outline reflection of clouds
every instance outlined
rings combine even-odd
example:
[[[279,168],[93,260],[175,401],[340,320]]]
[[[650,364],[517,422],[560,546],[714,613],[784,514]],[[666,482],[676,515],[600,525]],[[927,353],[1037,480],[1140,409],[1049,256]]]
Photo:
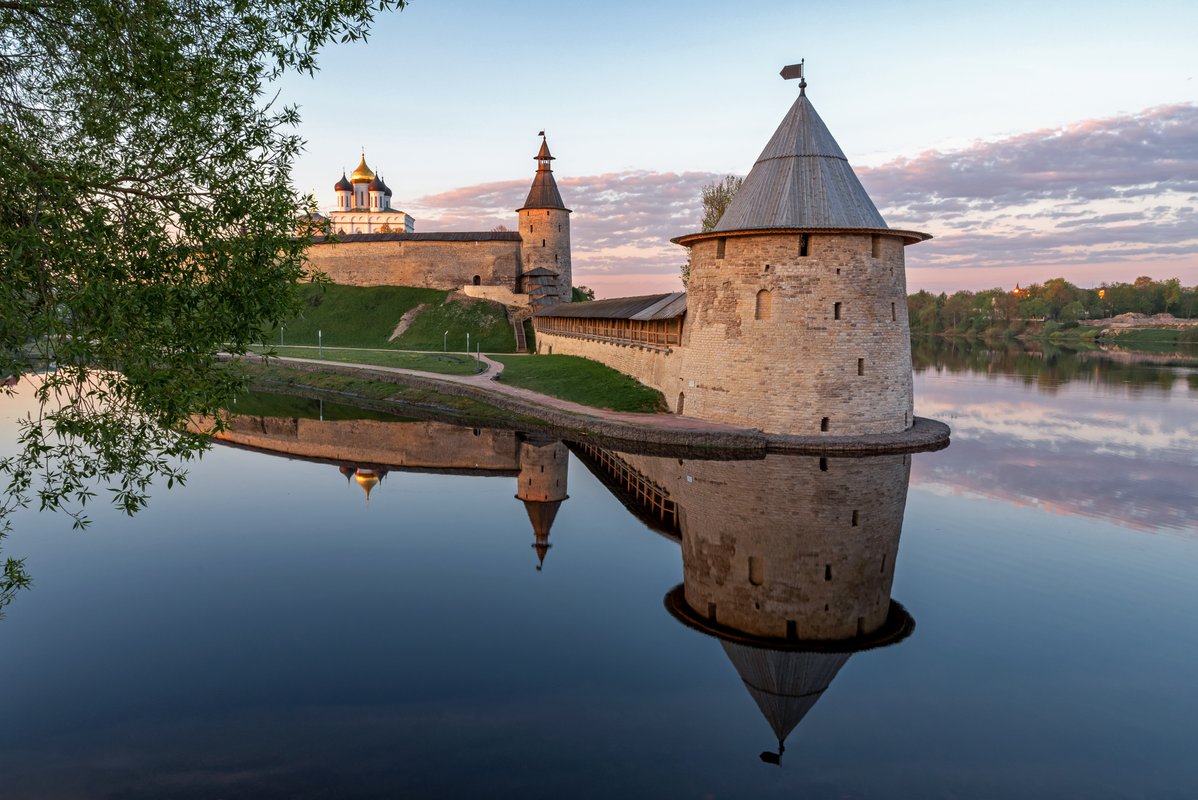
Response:
[[[1094,394],[1092,386],[1064,387],[1056,396],[1045,398],[1018,379],[956,375],[941,382],[933,372],[917,377],[917,405],[920,414],[949,421],[953,429],[953,444],[947,451],[915,460],[912,473],[913,484],[932,491],[983,496],[1021,505],[1035,505],[1055,512],[1101,518],[1142,530],[1175,529],[1198,531],[1198,416],[1184,389],[1136,397]]]

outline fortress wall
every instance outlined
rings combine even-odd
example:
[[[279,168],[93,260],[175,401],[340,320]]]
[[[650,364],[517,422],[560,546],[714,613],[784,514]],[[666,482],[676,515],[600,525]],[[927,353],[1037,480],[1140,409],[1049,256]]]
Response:
[[[793,623],[794,635],[804,640],[841,640],[876,631],[886,621],[908,489],[910,457],[902,455],[847,459],[771,455],[759,461],[726,462],[676,459],[620,454],[625,462],[662,487],[678,505],[681,524],[685,599],[703,617],[714,611],[716,622],[750,634],[776,638],[788,636],[788,623]]]
[[[663,391],[667,404],[671,411],[676,411],[675,402],[677,397],[678,371],[681,365],[681,354],[677,347],[670,352],[633,345],[618,344],[577,337],[549,333],[538,330],[536,334],[536,348],[538,353],[582,356],[599,362],[628,375],[648,386]]]
[[[809,256],[799,256],[798,234],[764,234],[725,237],[725,258],[717,258],[718,239],[703,239],[692,245],[692,264],[679,391],[685,392],[685,414],[784,434],[819,435],[825,417],[830,436],[900,432],[912,424],[913,415],[910,349],[902,239],[882,236],[878,258],[873,256],[870,234],[814,234],[810,235]],[[769,292],[759,314],[758,293]]]
[[[515,294],[509,286],[483,285],[476,286],[471,284],[460,286],[462,292],[469,297],[485,299],[500,303],[506,306],[514,306],[529,307],[531,298],[526,294]]]
[[[308,262],[312,269],[325,272],[334,283],[361,286],[396,285],[453,290],[472,283],[477,274],[484,285],[514,287],[520,267],[520,242],[504,240],[490,241],[425,241],[396,241],[315,243],[308,249]]]
[[[519,445],[514,432],[482,429],[477,436],[472,429],[431,422],[389,422],[374,420],[321,421],[305,419],[242,416],[234,419],[228,431],[219,435],[219,439],[246,446],[299,456],[353,464],[360,463],[431,469],[473,469],[511,472],[519,468]]]

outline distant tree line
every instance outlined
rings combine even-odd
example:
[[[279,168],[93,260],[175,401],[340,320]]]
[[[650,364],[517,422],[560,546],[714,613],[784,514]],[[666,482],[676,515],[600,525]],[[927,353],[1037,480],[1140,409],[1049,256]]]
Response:
[[[1047,342],[1030,345],[1022,342],[1000,341],[981,346],[976,342],[956,337],[926,336],[912,341],[913,370],[917,374],[932,370],[956,374],[990,374],[1016,376],[1044,391],[1050,392],[1070,382],[1077,381],[1119,388],[1157,387],[1168,393],[1177,385],[1186,385],[1191,392],[1198,393],[1198,373],[1186,374],[1183,370],[1161,369],[1161,361],[1119,361],[1100,351],[1079,352]]]
[[[1088,289],[1075,286],[1061,277],[1011,290],[998,288],[975,292],[964,290],[951,294],[922,291],[909,295],[908,302],[911,330],[917,333],[982,333],[1021,328],[1026,321],[1048,321],[1064,326],[1073,326],[1086,319],[1099,319],[1129,312],[1148,314],[1169,313],[1180,318],[1198,318],[1198,286],[1183,287],[1177,277],[1159,281],[1143,275],[1131,283],[1119,282]]]

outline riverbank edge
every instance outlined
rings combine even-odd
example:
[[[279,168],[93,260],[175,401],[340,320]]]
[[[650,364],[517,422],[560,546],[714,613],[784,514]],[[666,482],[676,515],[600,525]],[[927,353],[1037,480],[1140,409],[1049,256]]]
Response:
[[[913,453],[943,449],[949,445],[951,430],[944,422],[916,416],[912,427],[903,432],[857,436],[802,436],[767,434],[757,429],[730,428],[723,430],[665,427],[654,424],[653,415],[646,415],[643,421],[614,420],[595,415],[576,414],[477,386],[438,379],[432,376],[273,358],[268,360],[257,356],[243,356],[240,360],[252,380],[254,364],[268,363],[272,367],[294,373],[298,377],[305,373],[326,372],[416,388],[471,400],[523,418],[511,420],[510,427],[525,428],[529,420],[535,420],[540,430],[574,441],[592,441],[602,444],[681,448],[743,454],[783,453],[801,455],[864,456]],[[412,407],[411,403],[374,398],[307,385],[298,380],[291,385],[343,402],[367,401],[374,408],[401,410]],[[425,410],[436,411],[436,407],[424,406]]]

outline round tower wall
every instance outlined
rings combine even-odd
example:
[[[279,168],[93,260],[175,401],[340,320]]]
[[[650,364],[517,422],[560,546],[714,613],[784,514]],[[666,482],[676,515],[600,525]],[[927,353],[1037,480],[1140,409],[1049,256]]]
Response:
[[[687,461],[676,468],[682,479],[665,481],[681,510],[685,600],[699,615],[749,635],[817,641],[837,641],[873,633],[886,622],[908,488],[910,456],[895,456],[853,459],[771,456],[757,462]]]
[[[562,302],[571,302],[572,276],[570,228],[570,212],[564,209],[531,208],[519,211],[519,232],[522,238],[522,271],[526,273],[541,266],[559,274],[557,286],[558,294]]]
[[[911,363],[902,238],[887,235],[814,233],[806,235],[806,256],[800,234],[780,232],[700,239],[691,246],[691,263],[680,387],[687,415],[758,428],[771,433],[802,435],[855,435],[899,432],[911,426],[913,418]]]

